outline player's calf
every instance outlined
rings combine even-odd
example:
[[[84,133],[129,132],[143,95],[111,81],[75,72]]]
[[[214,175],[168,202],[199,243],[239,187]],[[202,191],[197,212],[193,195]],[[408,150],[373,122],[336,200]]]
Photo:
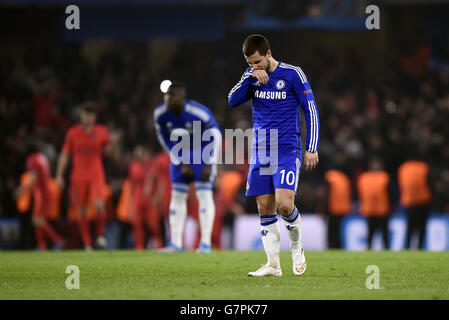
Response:
[[[285,225],[290,239],[290,250],[292,255],[293,269],[293,273],[296,275],[301,275],[305,272],[306,268],[306,261],[302,244],[301,229],[301,220],[299,212],[296,206],[293,211],[288,215],[281,215],[283,219]]]
[[[275,213],[271,215],[260,215],[261,227],[261,235],[262,241],[267,258],[268,262],[256,271],[247,273],[250,276],[281,276],[282,272],[280,266],[280,232],[279,225],[277,222],[277,217]]]

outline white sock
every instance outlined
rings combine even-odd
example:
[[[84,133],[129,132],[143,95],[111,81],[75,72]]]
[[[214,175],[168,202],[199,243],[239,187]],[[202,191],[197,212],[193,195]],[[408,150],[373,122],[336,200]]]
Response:
[[[277,220],[276,214],[270,215],[260,216],[261,222],[261,236],[263,244],[267,257],[269,263],[272,267],[279,268],[280,266],[280,260],[279,256],[280,252],[280,229]]]
[[[300,213],[296,207],[296,206],[292,212],[289,216],[285,216],[281,214],[282,217],[288,233],[290,239],[291,245],[302,247],[301,223]]]
[[[215,205],[213,197],[213,190],[197,190],[196,194],[199,204],[199,218],[201,234],[201,243],[211,246],[211,238],[215,215]]]
[[[169,219],[170,231],[171,239],[171,243],[175,245],[179,248],[182,248],[183,242],[183,235],[184,225],[187,214],[187,202],[186,204],[187,197],[187,193],[174,190],[172,191],[169,209],[170,210]]]

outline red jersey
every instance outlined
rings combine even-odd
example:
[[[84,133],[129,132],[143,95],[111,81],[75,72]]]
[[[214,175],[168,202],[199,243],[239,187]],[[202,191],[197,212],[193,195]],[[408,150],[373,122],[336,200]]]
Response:
[[[135,205],[140,206],[145,204],[149,199],[145,199],[143,192],[147,176],[151,167],[151,159],[144,162],[136,160],[131,162],[128,168],[128,177],[131,182],[132,188],[132,197]]]
[[[138,186],[143,188],[144,185],[148,175],[152,167],[152,161],[153,160],[149,159],[145,161],[144,162],[136,160],[132,161],[129,165],[128,170],[128,176],[134,186]]]
[[[132,161],[129,165],[128,170],[128,175],[133,184],[138,185],[136,184],[140,184],[143,185],[151,168],[152,164],[152,161],[153,160],[149,159],[145,161],[144,162],[136,160]]]
[[[72,165],[71,180],[73,182],[104,182],[105,180],[102,158],[103,151],[109,140],[109,133],[106,127],[102,125],[96,124],[89,133],[85,132],[81,124],[79,124],[70,128],[67,133],[65,142],[63,146],[62,150],[72,155],[73,159]]]
[[[50,166],[48,158],[42,153],[38,152],[33,153],[27,157],[26,162],[27,170],[32,170],[37,173],[37,177],[36,186],[40,188],[44,188],[47,189],[50,176]]]
[[[143,163],[139,161],[135,160],[130,163],[128,169],[128,174],[131,181],[134,186],[143,186],[145,179],[145,169]]]
[[[169,209],[169,205],[171,197],[171,187],[170,170],[170,166],[171,162],[169,154],[163,151],[156,155],[153,161],[153,164],[151,168],[151,172],[156,176],[156,184],[163,183],[164,187],[164,191],[162,189],[161,202],[166,215],[168,215]]]
[[[158,179],[164,179],[170,181],[170,164],[171,162],[169,154],[165,152],[159,152],[154,159],[152,167],[152,171],[153,171],[155,175],[157,175]]]

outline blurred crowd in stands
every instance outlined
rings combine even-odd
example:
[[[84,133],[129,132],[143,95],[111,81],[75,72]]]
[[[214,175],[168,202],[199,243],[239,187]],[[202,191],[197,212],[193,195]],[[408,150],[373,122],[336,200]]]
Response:
[[[188,86],[188,98],[197,100],[211,109],[222,128],[251,128],[251,103],[234,110],[227,106],[227,93],[240,78],[246,67],[240,51],[240,42],[181,42],[173,56],[161,68],[157,59],[149,54],[146,44],[117,44],[104,51],[95,63],[85,57],[82,44],[67,45],[63,48],[30,48],[19,56],[3,56],[0,60],[0,140],[0,182],[0,217],[19,217],[13,193],[25,168],[25,160],[29,153],[31,144],[38,143],[50,160],[53,174],[67,128],[78,121],[78,105],[87,100],[95,100],[99,106],[98,122],[107,125],[112,138],[119,144],[116,153],[104,159],[107,182],[111,189],[112,206],[117,206],[135,147],[145,146],[151,157],[155,157],[161,150],[154,131],[153,110],[164,99],[158,86],[163,79],[180,80]],[[274,57],[281,61],[300,66],[309,78],[318,106],[321,126],[319,155],[320,164],[314,173],[302,172],[296,206],[304,213],[327,213],[325,171],[337,167],[347,174],[354,185],[373,157],[380,157],[396,188],[398,167],[410,157],[420,156],[430,167],[430,186],[433,194],[431,210],[435,212],[449,212],[449,103],[449,70],[445,68],[433,68],[429,67],[430,53],[425,44],[404,49],[391,49],[381,68],[369,69],[370,56],[353,48],[341,54],[325,48],[308,48],[303,56],[296,61],[286,58],[290,44],[284,48],[272,48]],[[246,180],[245,169],[223,164],[221,171],[233,170],[242,174],[241,185],[234,198],[239,207],[234,213],[257,213],[255,200],[244,196]],[[61,198],[61,218],[66,217],[69,199],[64,192]],[[393,202],[398,206],[400,201],[397,197]],[[354,191],[354,202],[358,198]]]

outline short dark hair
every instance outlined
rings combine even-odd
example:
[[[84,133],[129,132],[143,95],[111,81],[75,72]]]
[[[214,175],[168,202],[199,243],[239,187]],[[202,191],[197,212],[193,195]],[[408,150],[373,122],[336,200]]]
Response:
[[[270,48],[269,42],[268,41],[263,35],[257,34],[252,34],[246,38],[243,44],[243,52],[245,56],[250,56],[257,52],[259,52],[260,55],[265,56]]]
[[[97,111],[98,112],[96,103],[92,101],[87,101],[80,106],[83,111],[91,113],[97,114]]]

